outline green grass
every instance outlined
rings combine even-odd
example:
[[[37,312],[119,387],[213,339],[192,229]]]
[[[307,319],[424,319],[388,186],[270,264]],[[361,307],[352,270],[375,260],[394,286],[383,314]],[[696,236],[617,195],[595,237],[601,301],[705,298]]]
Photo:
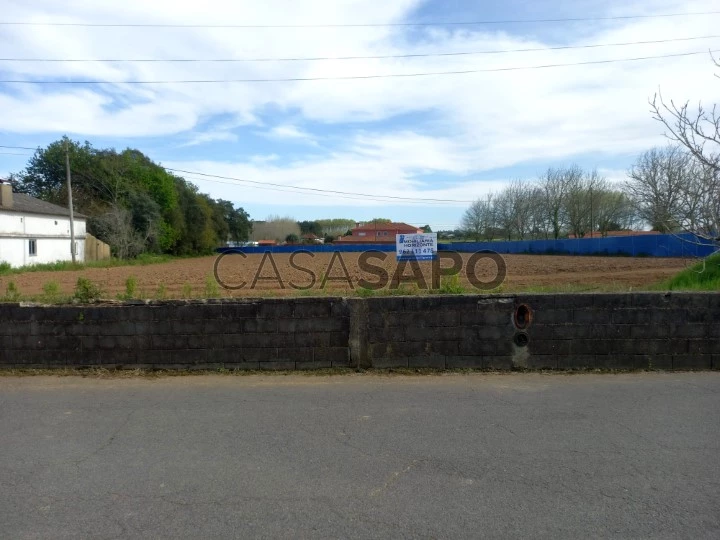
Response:
[[[113,258],[105,260],[82,263],[73,263],[70,261],[61,261],[50,263],[31,265],[15,268],[11,268],[8,263],[0,263],[0,275],[9,275],[20,274],[30,272],[63,271],[81,270],[91,268],[105,268],[125,266],[145,265],[162,263],[171,261],[178,258],[168,255],[143,254],[133,259],[121,259]]]
[[[653,290],[718,291],[720,291],[720,253],[716,253],[695,265],[680,272],[671,278],[652,287]]]

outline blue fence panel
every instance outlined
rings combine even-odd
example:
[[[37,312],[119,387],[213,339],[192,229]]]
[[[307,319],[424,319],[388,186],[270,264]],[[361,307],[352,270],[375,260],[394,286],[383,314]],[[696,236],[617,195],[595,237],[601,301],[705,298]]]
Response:
[[[475,242],[438,243],[438,251],[474,252],[484,250],[489,250],[504,254],[555,254],[578,255],[613,255],[667,257],[705,257],[715,252],[717,248],[712,242],[689,233],[675,235],[671,234],[579,239]],[[291,253],[299,251],[320,252],[341,252],[345,253],[371,251],[395,252],[395,244],[394,244],[304,245],[267,246],[233,248],[225,247],[216,249],[217,253],[240,252],[248,254],[277,253]]]

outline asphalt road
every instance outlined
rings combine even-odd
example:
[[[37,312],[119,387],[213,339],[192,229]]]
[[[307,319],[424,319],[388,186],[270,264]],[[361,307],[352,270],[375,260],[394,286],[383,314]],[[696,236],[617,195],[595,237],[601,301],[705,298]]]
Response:
[[[0,537],[5,538],[364,538],[522,537],[545,538],[720,538],[720,372],[672,374],[562,375],[332,376],[200,376],[157,379],[86,379],[71,377],[0,377]]]

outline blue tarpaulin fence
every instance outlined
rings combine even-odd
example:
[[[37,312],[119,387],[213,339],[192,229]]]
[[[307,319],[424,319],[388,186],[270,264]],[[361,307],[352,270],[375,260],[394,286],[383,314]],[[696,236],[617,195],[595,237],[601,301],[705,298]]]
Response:
[[[572,255],[611,255],[665,257],[706,257],[717,249],[712,242],[688,233],[679,234],[649,235],[579,239],[473,242],[438,243],[438,251],[474,252],[482,250],[489,250],[504,254],[549,254]],[[305,245],[266,246],[248,247],[225,247],[216,249],[220,253],[228,252],[259,253],[290,253],[299,251],[320,252],[356,252],[373,251],[395,252],[395,244]]]

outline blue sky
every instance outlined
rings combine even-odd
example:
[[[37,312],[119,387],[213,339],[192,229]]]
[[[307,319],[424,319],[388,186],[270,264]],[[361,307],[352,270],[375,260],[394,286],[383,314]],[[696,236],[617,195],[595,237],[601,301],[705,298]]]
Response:
[[[167,167],[288,186],[414,199],[405,203],[274,188],[227,180],[219,182],[186,175],[204,191],[240,204],[257,220],[277,214],[302,219],[345,217],[360,220],[381,217],[444,229],[455,227],[469,202],[499,189],[512,178],[531,180],[548,167],[574,163],[598,169],[612,181],[623,181],[625,170],[642,150],[665,143],[660,125],[651,118],[647,101],[660,88],[666,97],[713,103],[719,86],[708,53],[684,57],[574,67],[407,78],[302,82],[128,85],[0,84],[0,145],[37,147],[66,134],[99,147],[136,147]],[[0,49],[5,58],[266,58],[429,54],[631,42],[715,35],[720,15],[607,21],[461,26],[268,29],[181,29],[0,26]],[[201,24],[349,24],[594,17],[710,11],[718,8],[713,1],[672,2],[528,1],[484,2],[400,0],[318,0],[313,2],[153,1],[96,2],[85,0],[23,2],[9,0],[0,17],[2,21]],[[720,38],[628,46],[439,57],[288,62],[208,63],[56,63],[0,62],[1,79],[60,80],[159,80],[324,77],[486,69],[652,56],[720,49]],[[0,174],[21,170],[28,156],[3,154],[21,151],[0,148]],[[445,199],[459,202],[422,202],[426,199]]]

